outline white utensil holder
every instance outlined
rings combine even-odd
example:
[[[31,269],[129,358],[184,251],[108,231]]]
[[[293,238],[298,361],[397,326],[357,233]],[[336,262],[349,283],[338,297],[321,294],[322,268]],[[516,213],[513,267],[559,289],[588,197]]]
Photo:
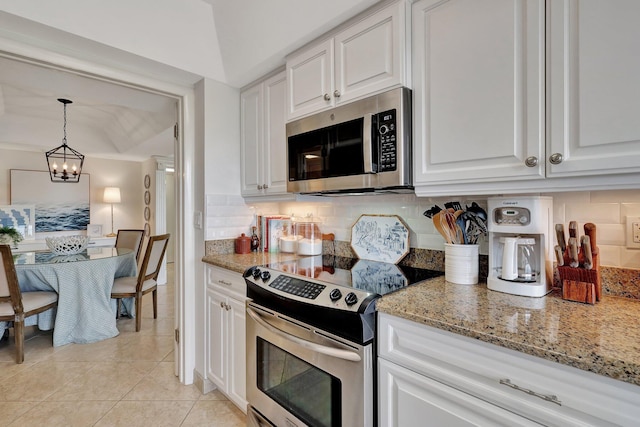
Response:
[[[469,284],[473,285],[478,283],[479,264],[479,245],[449,244],[445,242],[445,279],[449,282],[459,284]]]

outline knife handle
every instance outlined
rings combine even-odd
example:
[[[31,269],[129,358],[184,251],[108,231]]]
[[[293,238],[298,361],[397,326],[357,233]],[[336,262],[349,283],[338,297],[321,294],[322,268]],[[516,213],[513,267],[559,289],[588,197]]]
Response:
[[[559,246],[563,253],[566,251],[566,239],[565,235],[564,226],[563,224],[555,224],[555,228],[557,240]]]
[[[582,252],[584,259],[583,264],[584,268],[589,270],[593,268],[593,261],[591,249],[591,244],[590,239],[588,235],[583,235],[581,238],[581,244]]]
[[[554,250],[556,258],[557,265],[558,267],[563,266],[564,266],[564,251],[562,250],[560,245],[555,245]]]
[[[596,255],[598,253],[598,249],[596,239],[596,225],[593,223],[585,223],[584,226],[585,235],[589,236],[590,240],[590,246],[592,255]]]
[[[569,257],[569,266],[575,268],[579,266],[578,253],[578,248],[577,239],[574,237],[570,237],[568,241]]]
[[[569,235],[570,239],[572,237],[577,239],[578,237],[578,225],[576,221],[570,221],[569,224]]]

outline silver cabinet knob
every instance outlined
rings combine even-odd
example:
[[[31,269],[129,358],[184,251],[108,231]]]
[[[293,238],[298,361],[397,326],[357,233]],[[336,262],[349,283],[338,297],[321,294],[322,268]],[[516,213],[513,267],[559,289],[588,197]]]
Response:
[[[263,186],[263,190],[264,188],[265,190],[269,188],[267,184],[264,184]]]
[[[324,94],[324,99],[325,101],[329,101],[331,100],[331,96],[327,93]]]
[[[537,157],[533,156],[532,156],[525,158],[525,165],[528,167],[534,167],[538,165],[538,161]]]
[[[260,190],[264,189],[263,188],[263,186],[261,185],[257,185],[257,189]]]
[[[563,158],[562,154],[558,153],[553,153],[549,158],[549,162],[552,164],[557,165],[563,162]]]
[[[225,309],[225,303],[224,302],[220,302],[220,307],[224,309]]]
[[[342,95],[341,94],[339,90],[334,90],[334,94],[333,92],[334,97],[338,98]]]

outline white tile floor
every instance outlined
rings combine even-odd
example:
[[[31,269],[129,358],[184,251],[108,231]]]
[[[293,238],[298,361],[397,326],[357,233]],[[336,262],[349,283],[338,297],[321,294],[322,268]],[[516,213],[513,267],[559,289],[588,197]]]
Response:
[[[194,385],[183,386],[174,375],[173,342],[173,320],[174,306],[173,267],[170,263],[168,270],[168,285],[159,287],[158,298],[158,319],[153,319],[151,294],[143,298],[143,319],[141,332],[136,333],[134,319],[121,318],[117,322],[120,336],[92,344],[72,344],[56,348],[52,347],[52,332],[43,332],[34,327],[26,327],[25,361],[22,365],[15,364],[15,349],[12,335],[9,340],[0,342],[0,426],[127,426],[216,426],[233,427],[246,425],[246,416],[219,392],[215,391],[203,396]]]

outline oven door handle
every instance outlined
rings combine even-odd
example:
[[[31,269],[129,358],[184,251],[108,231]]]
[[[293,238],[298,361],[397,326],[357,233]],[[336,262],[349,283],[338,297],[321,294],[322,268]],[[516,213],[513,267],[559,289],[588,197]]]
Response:
[[[373,174],[377,172],[374,170],[373,161],[373,152],[372,145],[375,141],[372,141],[372,134],[373,132],[371,127],[373,114],[368,112],[364,117],[363,124],[363,149],[364,169],[364,173],[369,174]]]
[[[363,359],[356,353],[346,350],[334,348],[322,345],[305,340],[284,332],[270,324],[251,308],[247,306],[247,312],[252,319],[267,330],[285,339],[316,352],[324,354],[333,357],[339,358],[350,361],[359,362]]]

